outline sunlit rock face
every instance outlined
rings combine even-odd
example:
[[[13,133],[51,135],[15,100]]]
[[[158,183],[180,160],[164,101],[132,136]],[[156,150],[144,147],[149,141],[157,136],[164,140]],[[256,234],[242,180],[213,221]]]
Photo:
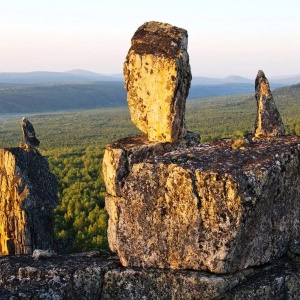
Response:
[[[146,160],[154,155],[163,155],[168,152],[178,149],[186,148],[190,146],[197,145],[200,143],[200,136],[189,131],[185,137],[173,143],[152,142],[148,140],[146,135],[140,135],[133,137],[125,138],[108,145],[104,154],[102,167],[107,193],[114,196],[121,195],[121,190],[124,185],[124,181],[134,164]]]
[[[165,23],[153,22],[145,22],[135,33],[131,41],[132,45],[128,52],[124,66],[125,87],[127,91],[127,99],[130,111],[132,122],[143,132],[147,134],[150,141],[173,142],[180,138],[184,137],[187,133],[185,123],[185,106],[192,76],[189,63],[189,56],[187,51],[188,35],[186,30]]]
[[[285,134],[285,130],[278,110],[270,90],[269,82],[265,75],[263,71],[259,70],[255,82],[255,95],[257,103],[257,117],[254,126],[253,131],[253,135],[258,138],[263,137],[283,135]]]
[[[208,145],[186,146],[165,149],[160,152],[151,151],[150,143],[128,138],[119,141],[107,147],[106,151],[111,152],[107,157],[112,157],[114,153],[123,153],[123,158],[111,168],[111,172],[122,170],[121,184],[115,185],[106,199],[106,207],[110,217],[108,233],[108,239],[112,250],[117,252],[123,265],[130,266],[151,268],[204,270],[216,273],[226,273],[244,269],[251,266],[258,266],[286,254],[290,241],[300,239],[300,202],[299,149],[300,137],[282,136],[256,142],[249,141],[243,149],[232,149],[230,139],[218,141]],[[136,159],[138,153],[143,153],[144,159]]]
[[[31,253],[35,248],[44,249],[49,249],[53,248],[52,210],[58,203],[58,199],[57,195],[58,187],[57,181],[54,175],[50,172],[47,160],[38,151],[34,149],[27,151],[20,148],[12,148],[10,149],[0,149],[0,156],[0,238],[0,254],[26,254]]]

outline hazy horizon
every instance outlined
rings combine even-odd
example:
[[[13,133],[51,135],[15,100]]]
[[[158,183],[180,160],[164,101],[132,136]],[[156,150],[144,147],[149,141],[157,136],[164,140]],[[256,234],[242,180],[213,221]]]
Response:
[[[75,71],[91,72],[92,74],[99,75],[103,75],[105,76],[119,78],[123,76],[123,73],[120,73],[108,74],[92,71],[84,69],[79,69],[75,68],[70,70],[58,71],[38,70],[20,72],[16,71],[12,72],[1,72],[0,70],[0,74],[3,73],[18,73],[16,74],[28,73],[43,72],[64,73],[71,74],[70,71]],[[251,80],[256,77],[256,74],[250,78],[246,76],[242,76],[238,74],[230,74],[225,76],[219,77],[221,76],[208,76],[198,75],[192,74],[193,77],[202,77],[214,79],[224,79],[230,77],[240,77]],[[298,77],[300,76],[300,73],[298,74],[281,75],[279,74],[267,77],[275,79],[280,79]],[[85,74],[88,75],[88,74],[89,73]],[[78,75],[80,74],[75,74]]]
[[[123,63],[130,46],[130,40],[137,28],[145,22],[154,20],[168,23],[186,29],[189,35],[189,44],[188,49],[193,76],[200,76],[216,78],[224,78],[230,76],[240,76],[254,79],[259,69],[263,69],[267,77],[280,76],[296,76],[300,74],[300,60],[298,59],[300,50],[300,19],[298,15],[300,4],[298,0],[290,0],[288,4],[277,0],[243,2],[235,0],[224,1],[218,0],[200,3],[190,0],[178,3],[169,0],[163,1],[153,0],[150,4],[134,0],[101,3],[95,0],[77,1],[63,0],[42,1],[32,0],[27,1],[15,0],[1,3],[1,36],[2,40],[0,52],[1,57],[0,72],[27,72],[40,71],[63,72],[74,69],[87,70],[105,75],[122,74]]]

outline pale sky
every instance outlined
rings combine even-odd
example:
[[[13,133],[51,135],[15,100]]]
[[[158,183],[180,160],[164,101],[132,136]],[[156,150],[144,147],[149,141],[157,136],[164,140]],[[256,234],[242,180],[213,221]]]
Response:
[[[254,79],[258,69],[262,69],[267,76],[300,75],[300,0],[252,0],[248,1],[238,0],[126,0],[0,0],[0,36],[1,40],[0,53],[0,72],[58,71],[59,72],[74,69],[83,69],[104,74],[122,73],[123,64],[130,45],[130,40],[137,28],[147,21],[161,21],[186,29],[189,35],[189,44],[188,49],[193,76],[225,77],[231,75],[239,75]]]

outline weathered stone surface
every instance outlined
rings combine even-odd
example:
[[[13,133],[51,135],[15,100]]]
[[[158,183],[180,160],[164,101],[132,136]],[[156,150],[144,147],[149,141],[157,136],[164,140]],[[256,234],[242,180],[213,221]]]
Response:
[[[283,135],[285,134],[284,126],[282,122],[281,117],[277,108],[270,89],[269,82],[265,75],[263,71],[259,70],[255,82],[255,95],[257,103],[257,117],[254,126],[253,131],[253,135],[258,138],[263,137]]]
[[[51,215],[54,207],[58,204],[58,198],[57,194],[58,184],[54,175],[50,172],[48,163],[46,158],[42,156],[37,150],[33,149],[29,151],[19,148],[13,148],[9,149],[1,149],[0,152],[0,254],[31,254],[35,248],[46,249],[53,248],[53,236],[52,219]]]
[[[103,288],[102,299],[161,299],[195,299],[199,300],[216,299],[220,299],[224,293],[245,280],[244,274],[240,274],[233,276],[218,276],[194,271],[176,272],[159,270],[135,269],[115,269],[105,273],[105,282]]]
[[[200,141],[200,136],[190,132],[188,132],[185,138],[178,140],[174,143],[150,142],[145,135],[141,135],[134,137],[122,139],[107,146],[104,154],[103,163],[103,171],[106,188],[107,193],[114,196],[120,195],[125,180],[131,169],[133,164],[145,161],[156,155],[163,155],[168,152],[181,148],[185,148],[194,145],[198,145]]]
[[[0,259],[0,294],[0,299],[39,299],[58,300],[63,299],[67,300],[71,299],[100,300],[104,278],[104,273],[111,269],[119,267],[119,262],[114,259],[110,259],[106,256],[90,255],[94,253],[83,253],[64,256],[57,256],[41,260],[35,260],[31,257],[27,255],[11,256]],[[8,298],[1,298],[5,293]]]
[[[110,217],[108,235],[111,248],[117,252],[123,265],[140,267],[205,270],[217,273],[231,272],[266,263],[287,253],[290,240],[300,240],[300,204],[299,150],[300,136],[282,136],[266,140],[261,138],[258,142],[250,142],[242,149],[231,149],[232,140],[221,140],[211,144],[191,147],[183,147],[163,155],[149,154],[146,161],[133,163],[120,186],[117,196],[108,195],[106,205]],[[121,142],[118,148],[134,147],[135,140],[128,139]]]
[[[186,30],[165,23],[153,22],[147,22],[138,28],[131,40],[132,45],[128,52],[124,66],[125,87],[128,92],[127,96],[132,122],[143,132],[147,134],[150,141],[173,142],[185,136],[187,132],[185,125],[185,106],[186,100],[190,86],[191,74],[187,49],[188,39],[188,35]]]
[[[257,299],[284,300],[286,299],[295,300],[300,299],[300,265],[286,260],[280,260],[269,265],[253,269],[249,269],[229,275],[214,275],[201,272],[191,271],[178,271],[142,269],[116,269],[108,271],[105,275],[103,290],[101,299],[115,299],[113,300],[130,299],[134,300],[145,299],[176,300],[178,299],[195,300],[234,300]]]
[[[126,299],[137,300],[144,299],[175,300],[179,299],[194,300],[226,300],[263,299],[278,300],[289,299],[298,300],[300,296],[300,264],[285,258],[257,268],[251,268],[231,274],[219,275],[197,271],[178,271],[155,269],[139,269],[121,268],[118,260],[107,253],[100,253],[96,251],[89,253],[85,253],[62,256],[56,256],[41,260],[34,260],[30,255],[19,255],[0,258],[0,299],[33,299],[80,300],[84,299],[91,300],[96,299],[117,300]]]

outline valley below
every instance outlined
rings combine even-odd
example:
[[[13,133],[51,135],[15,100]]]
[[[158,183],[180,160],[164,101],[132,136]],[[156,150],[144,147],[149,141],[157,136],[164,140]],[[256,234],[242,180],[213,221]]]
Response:
[[[55,211],[55,229],[56,239],[64,241],[65,252],[84,251],[108,247],[106,238],[107,214],[104,207],[105,188],[102,171],[102,160],[104,151],[107,144],[124,137],[137,135],[142,133],[131,123],[129,112],[123,96],[114,100],[116,107],[101,107],[90,109],[79,97],[72,107],[55,111],[31,111],[0,114],[0,148],[17,147],[22,140],[20,124],[22,117],[26,115],[34,125],[37,136],[41,142],[39,151],[48,158],[52,172],[56,175],[59,181],[59,197],[61,202]],[[186,122],[188,130],[201,136],[201,142],[205,143],[220,138],[227,138],[238,139],[251,132],[254,123],[256,112],[256,104],[254,93],[249,94],[238,94],[204,98],[188,99],[186,107]],[[273,94],[288,134],[300,134],[300,84],[291,86],[274,89]],[[109,99],[115,99],[112,93]],[[101,220],[96,225],[94,220]],[[23,94],[19,94],[20,100]],[[26,106],[28,102],[24,99]],[[119,99],[123,99],[120,103]],[[95,97],[100,102],[99,98]]]

